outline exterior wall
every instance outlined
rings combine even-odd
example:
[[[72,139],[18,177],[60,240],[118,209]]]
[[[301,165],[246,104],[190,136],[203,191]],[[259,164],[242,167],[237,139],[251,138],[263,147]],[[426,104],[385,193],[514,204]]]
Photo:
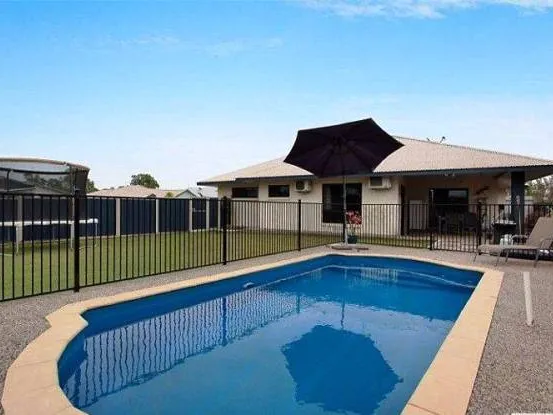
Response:
[[[342,180],[338,178],[331,179],[312,180],[312,191],[305,193],[295,191],[295,181],[272,181],[262,182],[258,184],[244,184],[243,187],[255,186],[259,186],[259,195],[258,199],[241,199],[244,200],[254,200],[276,202],[287,202],[301,200],[307,203],[322,203],[322,192],[323,184],[331,184],[329,183],[341,184]],[[362,204],[400,204],[399,187],[402,178],[392,178],[392,187],[389,189],[377,190],[368,188],[368,177],[360,178],[348,179],[348,183],[362,183]],[[268,188],[269,184],[281,184],[290,186],[290,197],[286,198],[268,198]],[[232,187],[238,187],[241,185],[231,184],[226,184],[218,187],[218,191],[219,197],[231,197],[232,191]]]
[[[493,204],[505,204],[507,191],[510,187],[510,178],[504,175],[499,177],[480,175],[466,175],[464,176],[408,176],[391,178],[392,188],[380,190],[370,189],[368,177],[352,179],[348,179],[348,183],[362,183],[362,217],[363,222],[360,233],[378,235],[399,235],[401,231],[401,185],[405,188],[404,229],[419,229],[427,229],[429,194],[429,188],[467,188],[469,193],[469,202],[473,211],[478,202]],[[297,230],[297,208],[295,204],[286,204],[281,202],[295,202],[302,199],[302,230],[306,232],[341,232],[342,225],[323,223],[321,206],[323,184],[328,183],[342,184],[341,178],[312,180],[312,190],[307,193],[295,192],[295,181],[283,180],[244,184],[244,186],[259,186],[259,195],[258,199],[233,199],[232,220],[233,226],[260,229]],[[290,186],[290,198],[268,198],[268,184],[286,184]],[[219,197],[231,197],[232,188],[238,185],[228,184],[219,186]],[[256,204],[246,203],[253,200],[263,202]]]
[[[337,178],[332,179],[312,180],[312,191],[305,193],[295,191],[295,181],[268,181],[259,183],[259,192],[258,199],[233,199],[232,222],[234,226],[243,227],[252,227],[262,229],[284,229],[293,231],[297,230],[297,209],[295,204],[281,203],[302,201],[302,230],[306,232],[341,232],[342,224],[322,223],[322,194],[323,184],[341,184],[343,179]],[[400,212],[396,205],[400,203],[400,188],[401,178],[391,178],[392,188],[383,190],[370,189],[368,177],[351,179],[346,182],[362,184],[362,211],[363,223],[361,232],[366,234],[395,235],[399,233],[400,225]],[[290,186],[290,198],[268,198],[268,184],[286,184]],[[233,184],[218,186],[219,197],[231,197]],[[256,204],[246,203],[253,200],[263,202]],[[390,205],[376,208],[374,204],[383,205]],[[244,184],[245,188],[256,184]]]

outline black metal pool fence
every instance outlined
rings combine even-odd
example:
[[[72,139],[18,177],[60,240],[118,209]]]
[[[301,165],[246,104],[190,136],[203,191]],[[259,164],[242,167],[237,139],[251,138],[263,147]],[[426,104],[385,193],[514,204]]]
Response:
[[[0,301],[66,290],[78,290],[83,287],[252,258],[342,242],[345,226],[351,242],[413,248],[472,252],[482,243],[517,243],[522,240],[512,236],[530,233],[539,216],[553,216],[553,205],[468,204],[450,205],[417,203],[348,205],[348,211],[354,212],[358,223],[345,223],[341,204],[224,199],[128,198],[0,193]]]

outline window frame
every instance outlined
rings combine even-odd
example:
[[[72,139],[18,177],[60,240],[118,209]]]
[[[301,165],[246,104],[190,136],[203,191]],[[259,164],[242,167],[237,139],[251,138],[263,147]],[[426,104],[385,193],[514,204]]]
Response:
[[[283,199],[291,197],[290,196],[290,185],[288,184],[269,184],[268,187],[268,198],[274,199],[277,198]],[[281,189],[286,188],[287,190],[287,194],[285,195],[271,195],[271,188],[277,188]]]
[[[369,185],[372,187],[382,187],[384,182],[384,180],[383,176],[370,176],[369,179]],[[375,180],[376,182],[376,183],[374,182]]]
[[[322,188],[322,223],[329,224],[342,224],[344,220],[343,217],[343,184],[331,183],[323,183]],[[346,211],[352,210],[358,212],[362,215],[362,206],[363,184],[355,182],[357,183],[346,183]],[[336,195],[340,194],[339,200],[330,202],[330,204],[325,200],[325,196],[328,192],[327,190],[331,185],[334,191],[330,190],[331,194],[331,198]],[[358,191],[358,195],[351,195],[348,187],[353,188]],[[354,197],[359,199],[357,200],[350,200]]]
[[[231,198],[234,199],[258,199],[259,197],[259,186],[237,186],[231,188]],[[236,196],[234,192],[238,190],[243,190],[246,192],[245,195],[241,196]],[[255,196],[246,194],[248,190],[250,191],[255,190]]]

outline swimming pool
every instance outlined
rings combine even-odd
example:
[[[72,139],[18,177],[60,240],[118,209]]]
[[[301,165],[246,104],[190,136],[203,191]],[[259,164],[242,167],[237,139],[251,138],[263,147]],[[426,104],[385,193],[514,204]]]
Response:
[[[200,286],[90,310],[83,314],[89,325],[69,344],[58,363],[60,384],[73,405],[91,414],[127,413],[261,413],[399,413],[407,402],[480,278],[481,273],[410,260],[393,258],[329,255]]]

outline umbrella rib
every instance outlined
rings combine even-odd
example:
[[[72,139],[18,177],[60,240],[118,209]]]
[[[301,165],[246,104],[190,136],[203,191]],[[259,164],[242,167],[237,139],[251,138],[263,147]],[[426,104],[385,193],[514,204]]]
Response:
[[[331,152],[329,152],[328,156],[327,156],[325,161],[321,164],[322,168],[321,171],[324,171],[328,165],[333,155],[333,153]]]
[[[349,143],[346,141],[344,141],[344,144],[347,148],[350,154],[354,156],[361,164],[366,164],[359,156],[351,147]],[[372,172],[373,170],[374,172],[374,168],[373,168],[368,169]],[[344,172],[344,167],[343,170]]]

